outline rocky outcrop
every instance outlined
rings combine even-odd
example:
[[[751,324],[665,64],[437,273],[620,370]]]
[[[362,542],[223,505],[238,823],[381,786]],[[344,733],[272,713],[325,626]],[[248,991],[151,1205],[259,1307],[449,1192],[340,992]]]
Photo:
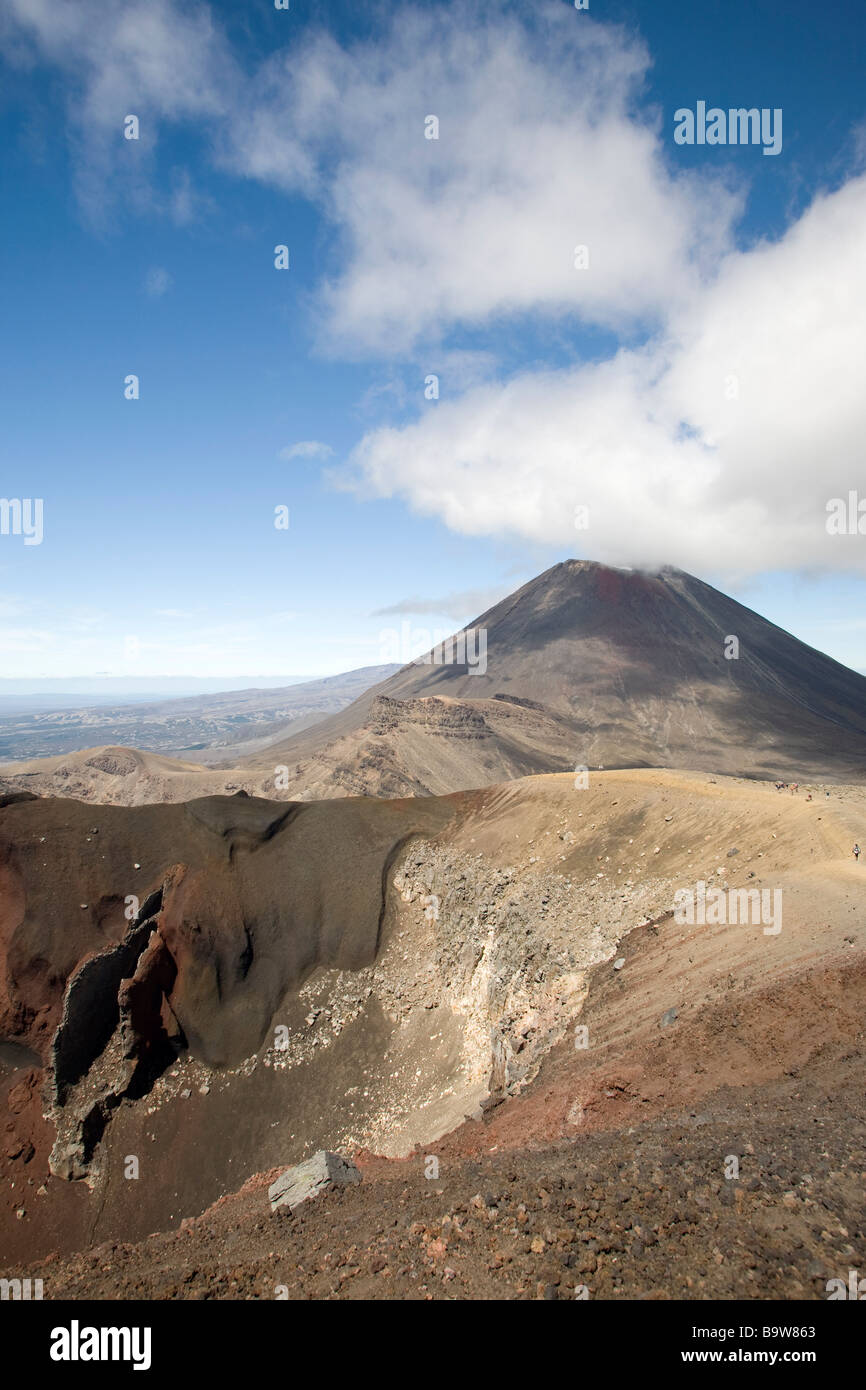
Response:
[[[152,931],[152,924],[162,904],[162,889],[150,896],[121,942],[86,959],[70,978],[66,989],[61,1020],[53,1039],[50,1074],[54,1101],[62,1106],[70,1088],[78,1083],[105,1048],[120,1021],[120,995],[123,982],[134,975],[138,961]]]
[[[453,738],[475,739],[489,736],[491,732],[482,713],[470,703],[429,697],[406,700],[391,699],[385,696],[377,696],[372,704],[368,724],[370,731],[376,734],[390,733],[403,726],[417,726],[427,732]]]
[[[164,895],[162,888],[149,897],[122,942],[85,960],[68,982],[61,1023],[53,1039],[51,1064],[46,1081],[47,1108],[58,1132],[49,1163],[53,1175],[73,1180],[88,1176],[94,1152],[112,1113],[124,1098],[136,1099],[147,1093],[156,1077],[178,1056],[186,1041],[168,1002],[177,972],[157,928]]]
[[[142,1099],[182,1052],[210,1068],[236,1067],[260,1048],[279,1003],[320,965],[355,971],[373,962],[378,949],[387,867],[396,848],[415,830],[430,833],[450,819],[450,808],[428,804],[395,815],[368,803],[300,806],[240,796],[203,799],[186,805],[94,811],[78,803],[16,798],[0,811],[0,1039],[6,1047],[31,1049],[45,1062],[45,1109],[57,1132],[49,1167],[56,1176],[92,1179],[98,1147],[113,1114],[123,1102]],[[131,888],[146,885],[141,906]]]
[[[138,767],[138,760],[133,752],[125,748],[108,748],[103,751],[88,758],[86,762],[86,766],[116,777],[127,777],[135,773]]]
[[[272,1211],[293,1209],[302,1203],[315,1197],[330,1187],[354,1184],[361,1182],[361,1173],[356,1166],[341,1155],[323,1150],[316,1153],[310,1159],[284,1171],[268,1189],[268,1194]]]

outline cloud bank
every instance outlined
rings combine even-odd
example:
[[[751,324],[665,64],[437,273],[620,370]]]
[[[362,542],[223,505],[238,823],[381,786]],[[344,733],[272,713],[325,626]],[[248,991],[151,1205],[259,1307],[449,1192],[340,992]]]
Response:
[[[419,370],[418,416],[367,432],[352,452],[344,482],[364,496],[395,497],[465,535],[516,537],[617,563],[674,563],[702,572],[747,574],[777,568],[866,569],[863,537],[827,533],[826,502],[865,484],[862,460],[866,399],[861,380],[866,344],[866,179],[852,176],[838,191],[820,193],[779,240],[745,247],[736,236],[746,197],[711,157],[689,171],[644,93],[650,56],[639,39],[563,5],[540,6],[525,20],[495,6],[395,10],[374,40],[346,43],[313,28],[248,72],[208,8],[84,0],[59,7],[44,0],[10,0],[14,53],[67,67],[72,85],[72,120],[88,189],[124,153],[115,137],[124,115],[138,104],[152,139],[162,124],[196,121],[206,130],[212,167],[302,195],[316,205],[332,232],[333,259],[315,297],[317,344],[333,356],[403,364]],[[468,333],[484,369],[462,390],[443,372],[438,400],[424,401],[423,376],[465,353]],[[613,333],[619,346],[600,361],[580,356],[585,333]],[[523,338],[528,341],[521,368],[505,367]]]

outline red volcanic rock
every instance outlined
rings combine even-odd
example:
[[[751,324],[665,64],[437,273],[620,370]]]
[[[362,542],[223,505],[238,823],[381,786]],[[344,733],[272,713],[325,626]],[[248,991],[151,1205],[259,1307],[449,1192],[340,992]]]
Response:
[[[449,820],[453,809],[441,803],[385,803],[281,804],[238,796],[160,807],[94,809],[80,803],[16,798],[0,809],[0,1042],[21,1056],[40,1057],[45,1069],[45,1102],[58,1131],[51,1169],[64,1177],[82,1177],[113,1112],[124,1098],[141,1097],[182,1050],[212,1066],[236,1065],[259,1049],[277,1006],[319,964],[354,970],[373,962],[378,947],[386,866],[408,834],[434,832]],[[33,1069],[7,1090],[8,1113],[39,1111],[40,1072]],[[14,1125],[15,1159],[30,1141]]]

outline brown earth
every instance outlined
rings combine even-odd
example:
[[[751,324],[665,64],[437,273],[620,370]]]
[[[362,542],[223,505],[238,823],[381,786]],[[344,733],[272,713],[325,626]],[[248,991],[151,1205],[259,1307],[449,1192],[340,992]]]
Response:
[[[27,1266],[51,1298],[640,1298],[826,1299],[827,1282],[866,1262],[866,1054],[862,1021],[866,990],[866,960],[856,962],[791,982],[790,990],[760,995],[715,1026],[685,1027],[602,1070],[595,1085],[610,1102],[586,1105],[586,1123],[569,1127],[560,1103],[586,1097],[587,1067],[574,1068],[574,1048],[564,1045],[521,1100],[506,1100],[485,1122],[465,1125],[448,1138],[401,1162],[359,1155],[363,1184],[329,1193],[288,1215],[269,1213],[266,1188],[277,1170],[261,1175],[178,1230],[137,1243],[106,1242],[89,1252]],[[779,1038],[792,1040],[791,1006],[823,1020],[843,1002],[829,1029],[801,1031],[790,1053]],[[735,1077],[722,1088],[713,1084],[710,1069],[719,1052],[730,1050]],[[639,1075],[677,1083],[664,1100],[640,1094]],[[589,1019],[603,1028],[607,1002],[604,985],[589,992]]]
[[[5,869],[2,940],[21,952],[2,1036],[6,1047],[3,1272],[42,1274],[49,1295],[272,1296],[278,1283],[294,1295],[386,1296],[570,1296],[581,1281],[596,1296],[823,1296],[823,1281],[863,1262],[864,886],[849,846],[862,835],[866,793],[859,787],[803,787],[797,796],[748,781],[669,771],[593,773],[584,791],[569,777],[537,777],[454,797],[380,803],[351,800],[289,808],[231,798],[178,807],[100,810],[98,853],[86,842],[88,809],[73,803],[22,802],[0,811]],[[115,862],[137,843],[147,888],[181,863],[199,890],[158,928],[183,986],[161,976],[160,988],[187,1041],[143,1096],[121,1096],[91,1159],[87,1180],[70,1182],[47,1171],[54,1126],[41,1118],[43,1077],[24,1047],[48,1061],[67,981],[85,956],[117,942],[124,929]],[[244,1179],[294,1163],[321,1146],[366,1154],[360,1188],[324,1198],[295,1219],[271,1218],[261,1183],[233,1199]],[[783,891],[782,931],[767,935],[760,925],[679,925],[669,913],[675,891],[699,880]],[[244,921],[268,968],[222,993],[245,937]],[[272,951],[286,936],[308,944],[305,967],[292,973]],[[109,1044],[84,1075],[90,1087],[123,1073]],[[353,927],[337,937],[353,958],[320,952],[334,915]],[[279,903],[272,936],[257,934],[267,903]],[[208,1050],[236,1034],[240,1062]],[[740,1180],[724,1177],[725,1155],[740,1158]],[[439,1156],[439,1181],[423,1176],[428,1155]],[[122,1177],[128,1156],[140,1159],[138,1181]],[[177,1229],[216,1200],[218,1208],[177,1235]],[[311,932],[308,905],[319,903],[320,926]],[[191,944],[200,918],[208,950]],[[273,1045],[277,1026],[287,1030],[286,1050]],[[26,976],[24,958],[46,962]],[[140,978],[153,980],[152,955]]]

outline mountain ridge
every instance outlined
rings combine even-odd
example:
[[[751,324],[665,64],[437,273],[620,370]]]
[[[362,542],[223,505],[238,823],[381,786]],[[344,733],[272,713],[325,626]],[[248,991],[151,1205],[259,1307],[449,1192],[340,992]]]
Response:
[[[118,749],[3,769],[6,790],[22,789],[129,804],[240,790],[277,799],[313,800],[351,795],[401,796],[446,794],[538,773],[605,767],[673,767],[769,780],[846,782],[866,774],[866,679],[708,584],[670,565],[659,570],[617,569],[586,560],[568,560],[551,567],[491,607],[460,632],[484,631],[485,644],[466,642],[462,662],[443,661],[441,649],[409,662],[339,711],[263,744],[239,762],[237,753],[198,772],[194,765],[137,753],[125,786],[107,770]]]

